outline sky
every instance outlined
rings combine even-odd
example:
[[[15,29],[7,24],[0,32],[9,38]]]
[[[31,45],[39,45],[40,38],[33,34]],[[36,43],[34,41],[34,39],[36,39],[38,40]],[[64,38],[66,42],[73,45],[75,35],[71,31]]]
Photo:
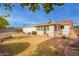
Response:
[[[0,7],[0,15],[9,14],[10,14],[10,18],[9,16],[6,20],[9,22],[9,26],[12,27],[21,27],[25,25],[25,26],[34,24],[38,24],[47,23],[47,19],[51,19],[52,23],[53,22],[64,20],[73,20],[74,24],[75,25],[79,25],[79,4],[77,3],[66,3],[62,6],[55,6],[53,11],[52,11],[48,14],[45,13],[42,6],[40,6],[40,10],[39,10],[35,12],[30,11],[27,7],[23,8],[18,5],[20,4],[15,4],[15,8],[14,6],[13,11],[7,10],[6,10],[2,7]]]

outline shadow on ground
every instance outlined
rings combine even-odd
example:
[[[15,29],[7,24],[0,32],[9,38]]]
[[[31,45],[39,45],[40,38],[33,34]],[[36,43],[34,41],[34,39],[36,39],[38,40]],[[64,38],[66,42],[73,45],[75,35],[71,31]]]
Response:
[[[9,53],[5,55],[7,55],[16,55],[22,52],[27,49],[30,45],[29,43],[19,42],[21,43],[13,43],[5,44],[1,46],[0,47],[0,53],[7,53]],[[4,55],[6,54],[2,54]]]
[[[55,56],[59,55],[59,53],[58,42],[54,39],[50,39],[48,40],[43,42],[38,45],[36,50],[35,53],[35,54],[32,55],[35,56],[35,55],[38,56]]]

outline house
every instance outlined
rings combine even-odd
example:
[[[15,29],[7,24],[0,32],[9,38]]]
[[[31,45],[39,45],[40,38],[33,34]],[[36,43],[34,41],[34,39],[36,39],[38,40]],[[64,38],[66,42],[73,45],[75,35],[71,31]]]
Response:
[[[69,36],[70,34],[71,29],[73,28],[73,24],[72,20],[65,20],[61,21],[53,23],[42,24],[38,24],[30,26],[23,27],[23,32],[26,33],[30,33],[28,32],[32,33],[32,31],[36,31],[37,33],[37,35],[47,35],[51,37],[55,37],[64,36]]]

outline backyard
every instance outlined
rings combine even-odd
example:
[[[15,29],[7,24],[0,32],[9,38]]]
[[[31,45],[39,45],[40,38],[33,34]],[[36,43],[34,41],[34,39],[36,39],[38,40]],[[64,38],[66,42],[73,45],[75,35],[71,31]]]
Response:
[[[9,48],[11,51],[10,51],[13,55],[18,55],[18,56],[29,56],[29,55],[48,55],[46,53],[49,52],[48,54],[50,55],[49,53],[50,53],[49,51],[50,51],[50,49],[47,49],[48,46],[46,45],[53,44],[54,46],[56,46],[56,41],[54,39],[53,42],[45,43],[45,41],[46,41],[50,39],[49,37],[46,37],[46,36],[38,36],[38,35],[26,35],[26,34],[21,34],[20,32],[19,34],[10,34],[11,36],[15,38],[11,40],[8,40],[1,43],[1,45],[3,45]],[[42,49],[42,52],[40,52],[40,48]],[[45,49],[47,52],[44,52]],[[53,48],[55,50],[55,48]],[[41,53],[39,54],[39,52]],[[45,45],[45,44],[47,44]],[[44,43],[44,44],[43,44]],[[50,47],[51,47],[51,46]],[[53,52],[53,51],[52,51]],[[52,54],[51,55],[52,55]]]
[[[30,36],[22,34],[11,34],[12,38],[13,37],[15,38],[10,40],[5,41],[2,43],[0,44],[5,46],[9,48],[10,48],[12,54],[13,52],[13,55],[24,55],[22,56],[26,55],[24,56],[31,55],[35,55],[36,53],[37,46],[41,44],[43,42],[49,39],[49,37],[41,36],[36,36],[32,35]]]
[[[0,40],[2,36],[3,37],[6,37],[2,39],[5,39],[2,41],[0,41],[0,56],[5,55],[3,56],[8,56],[6,55],[11,56],[53,56],[66,55],[70,54],[71,55],[79,55],[79,54],[78,50],[73,50],[73,48],[77,49],[79,47],[78,42],[79,44],[79,39],[76,39],[74,40],[70,38],[64,38],[66,37],[58,38],[54,38],[46,36],[36,35],[29,35],[22,33],[2,33],[4,34],[0,34]],[[62,46],[64,43],[66,46],[65,48],[64,45],[62,49],[61,46],[61,44]],[[66,51],[65,50],[66,48],[67,50]],[[64,50],[65,52],[65,53],[64,54]]]

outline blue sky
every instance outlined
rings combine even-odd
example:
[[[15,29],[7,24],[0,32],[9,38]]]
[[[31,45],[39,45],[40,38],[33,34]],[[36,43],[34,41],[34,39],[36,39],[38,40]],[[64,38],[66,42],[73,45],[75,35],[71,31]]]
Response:
[[[79,25],[79,4],[75,3],[67,3],[62,6],[57,7],[59,6],[55,6],[54,11],[53,11],[48,14],[45,13],[42,6],[41,6],[39,11],[34,12],[30,11],[26,6],[24,9],[17,4],[15,4],[15,8],[14,6],[13,11],[7,10],[6,10],[2,7],[0,7],[0,15],[4,14],[8,14],[6,13],[10,14],[10,17],[7,18],[7,22],[8,21],[10,25],[8,26],[17,27],[25,25],[36,24],[47,23],[47,19],[51,19],[52,22],[54,22],[62,20],[66,20],[70,19],[73,20],[75,25]]]

